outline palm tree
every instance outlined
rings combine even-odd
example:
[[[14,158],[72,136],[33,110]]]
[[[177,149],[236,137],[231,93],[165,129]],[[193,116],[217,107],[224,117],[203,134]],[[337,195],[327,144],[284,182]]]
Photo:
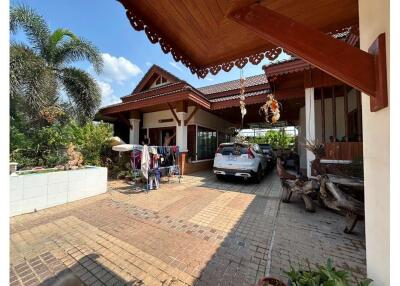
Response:
[[[103,66],[102,58],[98,49],[90,42],[77,36],[67,29],[57,29],[52,32],[44,19],[33,10],[26,6],[11,7],[10,14],[10,30],[14,35],[20,27],[24,33],[30,45],[12,42],[10,49],[10,83],[11,113],[16,110],[22,111],[33,120],[44,118],[49,122],[49,118],[61,113],[71,115],[80,120],[85,121],[93,117],[101,102],[100,90],[94,78],[87,72],[69,65],[77,61],[87,60],[92,64],[96,73],[100,73]]]

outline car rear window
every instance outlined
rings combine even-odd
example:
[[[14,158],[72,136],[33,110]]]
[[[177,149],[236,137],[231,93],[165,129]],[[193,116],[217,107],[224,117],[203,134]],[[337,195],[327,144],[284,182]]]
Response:
[[[222,155],[236,155],[247,154],[248,150],[248,148],[247,146],[239,145],[229,145],[225,146],[220,146],[219,151]]]

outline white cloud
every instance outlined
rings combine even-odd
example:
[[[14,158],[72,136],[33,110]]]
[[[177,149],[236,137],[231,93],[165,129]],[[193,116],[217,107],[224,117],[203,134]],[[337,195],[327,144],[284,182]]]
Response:
[[[179,66],[177,62],[170,61],[169,64],[175,68],[182,72],[183,70],[180,65]]]
[[[114,91],[109,83],[99,80],[97,80],[97,82],[99,86],[101,92],[102,98],[101,102],[101,106],[104,106],[120,102],[121,101],[119,97],[114,94]]]
[[[147,66],[151,66],[153,64],[150,62],[146,62],[145,65]]]
[[[136,76],[143,73],[141,69],[136,65],[123,57],[115,57],[107,53],[102,53],[103,63],[104,61],[103,73],[99,76],[109,83],[114,82],[121,84],[126,81],[131,79]]]

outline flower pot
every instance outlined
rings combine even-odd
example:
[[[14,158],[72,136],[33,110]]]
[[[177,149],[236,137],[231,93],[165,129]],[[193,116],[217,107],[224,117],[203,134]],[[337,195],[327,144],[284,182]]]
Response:
[[[265,278],[260,278],[260,280],[258,282],[257,286],[288,286],[285,283],[278,279],[271,277],[263,277]]]

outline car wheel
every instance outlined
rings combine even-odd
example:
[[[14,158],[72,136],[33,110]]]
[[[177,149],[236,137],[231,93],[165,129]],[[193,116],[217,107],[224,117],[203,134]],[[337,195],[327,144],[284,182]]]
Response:
[[[222,180],[224,176],[220,174],[217,174],[216,176],[218,180]]]
[[[255,175],[254,179],[256,183],[260,183],[263,177],[262,167],[260,166],[259,166],[256,174]]]

